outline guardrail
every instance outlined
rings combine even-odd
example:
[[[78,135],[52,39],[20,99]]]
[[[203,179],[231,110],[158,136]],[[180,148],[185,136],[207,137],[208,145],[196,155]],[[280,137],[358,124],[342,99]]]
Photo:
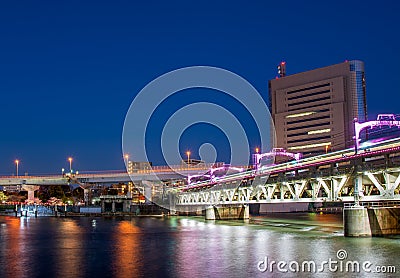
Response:
[[[400,206],[400,200],[398,201],[382,201],[364,202],[359,202],[359,205],[365,207],[369,208],[384,207],[393,207]],[[350,208],[354,207],[354,203],[344,203],[344,208]]]
[[[23,179],[21,180],[28,179],[33,179],[50,178],[63,178],[65,175],[64,176],[60,174],[58,175],[43,175],[25,176],[0,176],[0,179]]]
[[[157,166],[153,166],[148,169],[140,169],[134,170],[131,174],[144,174],[164,172],[185,171],[189,171],[208,170],[216,165],[219,165],[219,163],[207,163],[209,164],[185,165],[175,165]],[[87,177],[112,176],[129,175],[125,170],[110,170],[108,171],[81,171],[80,170],[78,174],[74,173],[71,174],[75,177]],[[23,179],[46,178],[61,178],[70,176],[70,173],[67,172],[63,174],[36,175],[30,176],[29,175],[19,176],[11,175],[13,176],[0,176],[0,179]]]

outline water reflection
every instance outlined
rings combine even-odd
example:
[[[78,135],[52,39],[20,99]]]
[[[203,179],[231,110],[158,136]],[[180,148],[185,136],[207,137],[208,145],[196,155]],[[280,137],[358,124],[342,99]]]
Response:
[[[137,277],[142,276],[143,272],[143,260],[141,251],[141,231],[139,227],[137,227],[133,221],[124,221],[118,223],[114,232],[113,236],[114,246],[115,246],[114,257],[112,261],[113,277]]]
[[[137,277],[281,277],[280,273],[261,273],[257,268],[257,263],[267,257],[271,260],[299,261],[313,260],[317,263],[330,259],[336,259],[336,252],[341,249],[347,250],[348,260],[370,261],[375,265],[395,265],[400,272],[397,257],[400,252],[400,238],[391,239],[383,238],[346,238],[337,235],[341,228],[341,218],[327,215],[297,215],[257,217],[247,223],[231,221],[206,221],[201,218],[185,218],[174,217],[161,219],[147,218],[120,219],[116,218],[30,218],[0,217],[0,277]],[[325,272],[321,277],[346,277],[346,273],[333,273]],[[307,274],[289,276],[308,277],[313,275]],[[374,277],[385,277],[385,275],[374,275]]]
[[[56,265],[54,266],[57,274],[58,272],[61,277],[85,277],[85,268],[81,266],[83,266],[85,243],[84,237],[82,229],[75,220],[71,219],[60,219],[59,224],[60,224],[57,232],[55,246]]]
[[[28,263],[28,259],[24,255],[27,247],[27,243],[21,244],[25,240],[23,230],[25,226],[25,219],[16,218],[10,217],[6,217],[4,225],[2,225],[1,230],[1,240],[2,245],[1,250],[2,258],[5,258],[4,262],[8,266],[5,270],[5,277],[9,277],[13,276],[18,277],[24,277],[24,266]]]

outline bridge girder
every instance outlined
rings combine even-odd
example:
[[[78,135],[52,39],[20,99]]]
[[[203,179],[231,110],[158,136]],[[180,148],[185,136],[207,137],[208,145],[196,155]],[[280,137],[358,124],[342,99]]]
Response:
[[[298,202],[338,202],[342,201],[350,202],[354,201],[354,183],[356,178],[360,178],[362,182],[360,194],[360,201],[400,200],[400,167],[371,171],[366,171],[354,174],[351,170],[348,174],[333,175],[329,175],[322,177],[312,177],[270,182],[267,180],[263,182],[259,178],[248,186],[240,186],[232,188],[226,188],[222,185],[218,185],[213,188],[204,191],[184,192],[177,194],[176,205],[191,205],[200,206],[238,204],[265,203]]]

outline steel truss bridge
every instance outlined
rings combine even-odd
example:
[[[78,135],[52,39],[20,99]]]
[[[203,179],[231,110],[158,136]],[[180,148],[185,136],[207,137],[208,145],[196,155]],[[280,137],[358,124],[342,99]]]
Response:
[[[377,201],[400,200],[400,138],[389,140],[370,146],[366,149],[360,149],[356,155],[354,149],[349,149],[272,166],[227,176],[216,181],[202,182],[191,185],[176,193],[176,206],[199,206],[222,205],[234,205],[260,203],[307,202],[334,202]]]

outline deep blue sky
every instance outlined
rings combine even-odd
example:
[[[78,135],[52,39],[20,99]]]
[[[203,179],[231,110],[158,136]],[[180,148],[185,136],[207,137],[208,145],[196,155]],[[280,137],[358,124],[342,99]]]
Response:
[[[63,167],[68,168],[67,157],[74,156],[74,168],[81,170],[123,169],[121,134],[125,115],[133,98],[151,80],[169,71],[186,66],[207,65],[224,68],[245,77],[267,100],[268,80],[276,77],[276,65],[283,59],[287,62],[287,74],[295,73],[354,59],[364,60],[366,68],[368,111],[371,118],[379,112],[399,113],[400,40],[398,28],[400,24],[400,4],[396,1],[223,1],[197,1],[146,1],[142,5],[131,1],[2,1],[0,5],[0,92],[1,98],[0,117],[1,121],[0,174],[11,174],[15,172],[14,159],[21,159],[20,173],[56,173]]]

